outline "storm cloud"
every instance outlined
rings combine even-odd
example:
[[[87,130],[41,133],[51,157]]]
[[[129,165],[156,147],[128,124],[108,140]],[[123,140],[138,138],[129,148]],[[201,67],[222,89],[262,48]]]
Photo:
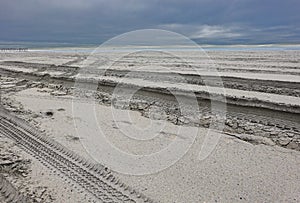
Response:
[[[275,0],[188,0],[184,1],[180,0],[150,0],[113,0],[109,1],[99,0],[51,0],[47,1],[37,0],[0,0],[0,41],[34,41],[80,43],[100,43],[122,33],[139,29],[158,28],[177,32],[191,38],[199,43],[218,44],[246,44],[269,43],[300,43],[300,38],[300,11],[300,0],[289,0],[285,1]]]

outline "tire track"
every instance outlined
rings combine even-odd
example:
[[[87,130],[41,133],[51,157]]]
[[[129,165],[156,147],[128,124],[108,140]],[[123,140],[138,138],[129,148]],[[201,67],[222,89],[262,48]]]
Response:
[[[21,147],[38,159],[43,161],[47,165],[53,167],[87,191],[101,202],[150,202],[152,201],[130,187],[121,182],[115,177],[109,169],[101,165],[96,165],[86,160],[52,140],[39,133],[36,129],[33,128],[23,121],[8,113],[2,110],[0,113],[0,124],[1,134],[2,134],[14,140]]]

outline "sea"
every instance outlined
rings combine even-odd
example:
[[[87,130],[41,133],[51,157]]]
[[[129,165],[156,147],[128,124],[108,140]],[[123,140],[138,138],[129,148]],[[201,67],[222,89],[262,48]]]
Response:
[[[0,41],[0,50],[11,49],[17,49],[22,48],[28,51],[37,52],[41,51],[58,52],[68,52],[72,53],[81,52],[87,53],[96,52],[124,52],[140,50],[154,50],[177,51],[197,51],[201,50],[206,51],[283,51],[296,50],[300,51],[300,44],[270,44],[248,45],[209,45],[205,44],[203,45],[199,44],[192,46],[172,45],[174,46],[108,46],[101,44],[82,44],[60,43],[34,42],[16,42]]]

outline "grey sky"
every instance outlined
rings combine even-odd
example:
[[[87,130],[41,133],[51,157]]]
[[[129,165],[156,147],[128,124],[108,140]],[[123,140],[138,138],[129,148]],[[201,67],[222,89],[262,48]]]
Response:
[[[300,37],[300,0],[294,0],[184,0],[112,0],[108,1],[100,0],[0,0],[0,41],[35,41],[58,42],[89,43],[100,43],[119,34],[137,29],[158,28],[174,31],[187,36],[200,43],[216,43],[227,44],[236,43],[240,44],[251,43],[300,43]]]

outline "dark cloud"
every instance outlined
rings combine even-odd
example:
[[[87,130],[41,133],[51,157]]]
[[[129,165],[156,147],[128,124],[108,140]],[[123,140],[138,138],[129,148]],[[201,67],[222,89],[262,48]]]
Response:
[[[178,32],[192,38],[199,43],[222,43],[226,44],[235,43],[297,43],[300,39],[299,28],[300,13],[298,9],[300,5],[300,0],[228,0],[224,1],[216,0],[151,0],[113,0],[109,1],[99,0],[51,0],[47,1],[33,0],[0,0],[0,40],[71,42],[80,43],[99,43],[119,34],[137,29],[160,28]]]

